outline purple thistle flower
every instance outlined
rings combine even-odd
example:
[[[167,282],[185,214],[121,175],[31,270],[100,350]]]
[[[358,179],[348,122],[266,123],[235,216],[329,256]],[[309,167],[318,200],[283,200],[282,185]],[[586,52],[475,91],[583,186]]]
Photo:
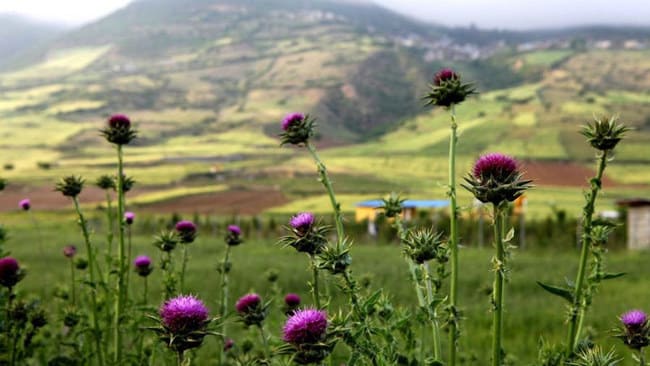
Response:
[[[68,258],[72,258],[76,255],[77,251],[77,250],[76,246],[72,245],[69,245],[64,247],[63,252],[64,256]]]
[[[242,314],[246,314],[254,310],[260,306],[261,302],[261,297],[255,293],[251,293],[253,294],[248,294],[241,297],[236,303],[235,307],[238,313]]]
[[[499,153],[490,153],[482,156],[477,160],[473,168],[473,174],[476,179],[483,181],[489,180],[491,178],[496,179],[498,182],[502,182],[517,172],[518,166],[517,161],[512,157]]]
[[[132,212],[125,212],[124,215],[124,219],[126,224],[130,225],[133,224],[135,218],[135,214]]]
[[[646,313],[641,310],[631,310],[621,315],[620,319],[624,326],[629,329],[634,329],[642,327],[647,321],[647,317]]]
[[[0,285],[7,287],[12,287],[20,280],[19,275],[20,267],[18,261],[12,257],[7,257],[0,259]]]
[[[175,334],[183,334],[201,330],[205,325],[208,320],[208,309],[202,301],[195,297],[190,295],[186,296],[182,295],[168,300],[160,307],[159,312],[163,325],[170,331]]]
[[[125,115],[121,114],[116,114],[111,116],[108,120],[108,124],[110,128],[126,128],[130,127],[131,123],[130,119]]]
[[[227,228],[228,232],[232,234],[237,236],[241,235],[241,229],[239,226],[235,225],[229,225]]]
[[[226,352],[233,348],[235,343],[234,342],[232,339],[228,338],[225,342],[223,348],[224,352]]]
[[[19,202],[19,207],[26,211],[30,210],[31,206],[31,202],[30,199],[26,198]]]
[[[195,240],[196,236],[197,229],[196,225],[192,222],[187,220],[183,220],[178,222],[175,226],[175,228],[180,237],[182,243],[191,243]]]
[[[305,115],[301,113],[294,113],[296,112],[288,114],[283,120],[282,123],[282,130],[287,131],[291,126],[297,122],[301,122],[305,119]]]
[[[285,296],[284,300],[286,305],[291,308],[294,308],[300,305],[301,301],[301,300],[300,296],[294,293],[290,293]]]
[[[459,77],[457,73],[456,73],[450,68],[443,68],[435,74],[434,79],[434,85],[439,86],[440,86],[442,82],[450,80]]]
[[[326,334],[328,324],[327,315],[324,311],[313,309],[303,309],[295,312],[292,316],[287,319],[283,329],[283,340],[294,345],[302,345],[316,343],[322,341]]]
[[[136,257],[134,261],[134,266],[138,268],[148,268],[151,264],[151,260],[148,256],[144,255],[143,255]]]
[[[297,214],[290,219],[290,226],[302,235],[306,234],[310,229],[314,223],[315,219],[314,214],[307,212]]]

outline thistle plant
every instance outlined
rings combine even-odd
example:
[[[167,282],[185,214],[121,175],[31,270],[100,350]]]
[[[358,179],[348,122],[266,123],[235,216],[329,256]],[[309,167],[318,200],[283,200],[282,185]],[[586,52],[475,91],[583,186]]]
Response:
[[[601,281],[619,277],[624,274],[618,273],[606,273],[603,269],[603,245],[607,242],[607,238],[613,227],[611,224],[594,220],[595,205],[598,195],[602,188],[602,179],[607,164],[613,157],[613,150],[621,140],[629,129],[618,122],[616,117],[608,118],[595,118],[593,122],[583,127],[581,134],[586,137],[587,141],[596,151],[596,175],[590,181],[590,190],[584,193],[585,203],[582,211],[581,236],[581,249],[578,266],[578,270],[574,284],[570,288],[537,282],[540,286],[552,294],[562,297],[570,303],[568,319],[568,329],[566,343],[566,358],[573,357],[580,339],[585,315],[592,301],[592,297]],[[591,253],[592,261],[592,275],[587,277],[587,265]]]
[[[106,216],[108,229],[107,230],[107,249],[106,258],[108,262],[107,265],[111,266],[110,260],[112,259],[113,251],[113,242],[115,230],[115,218],[112,205],[112,201],[110,191],[115,190],[116,186],[115,181],[113,177],[109,175],[103,175],[96,179],[95,185],[101,189],[105,192],[106,206]]]
[[[450,201],[450,231],[449,246],[451,253],[450,260],[451,264],[449,305],[448,306],[449,345],[448,366],[455,366],[457,361],[458,341],[460,335],[459,324],[458,283],[459,270],[458,251],[459,246],[458,227],[458,208],[456,192],[456,147],[458,142],[457,131],[458,127],[456,116],[455,107],[468,97],[476,93],[474,86],[470,83],[463,83],[459,74],[451,69],[445,68],[435,74],[429,93],[424,97],[428,105],[443,107],[449,110],[451,118],[451,129],[449,147],[449,160],[448,167],[449,173],[448,194]]]
[[[270,357],[270,350],[267,336],[264,325],[264,321],[268,315],[268,310],[271,303],[263,303],[261,297],[255,293],[250,293],[239,298],[235,305],[236,310],[241,322],[247,327],[254,326],[258,328],[264,349],[264,358],[267,359]]]
[[[192,222],[187,220],[183,220],[176,223],[175,228],[179,241],[182,245],[183,250],[182,265],[180,275],[180,291],[183,292],[185,291],[185,275],[187,267],[188,257],[188,245],[194,242],[196,238],[197,234],[197,229],[196,225]]]
[[[163,300],[170,299],[176,293],[177,283],[176,275],[174,270],[173,255],[174,250],[178,244],[179,240],[175,232],[168,231],[170,232],[162,232],[154,238],[154,246],[158,248],[161,252],[161,262],[160,267],[163,272]]]
[[[621,327],[616,330],[615,336],[623,341],[624,344],[632,350],[637,353],[637,360],[640,366],[647,366],[644,350],[644,348],[650,345],[650,326],[647,314],[641,310],[631,310],[620,316]]]
[[[513,201],[520,196],[528,189],[532,187],[530,180],[524,179],[515,159],[499,153],[492,153],[481,156],[476,162],[471,173],[465,179],[463,187],[470,191],[479,201],[486,203],[491,203],[493,207],[494,233],[496,254],[493,261],[495,276],[492,292],[493,325],[492,366],[502,366],[504,353],[502,344],[503,334],[503,322],[504,292],[505,282],[510,270],[508,266],[509,252],[511,248],[509,242],[515,233],[511,229],[504,239],[508,203]]]
[[[29,215],[31,221],[35,231],[38,237],[39,244],[42,249],[43,243],[42,236],[41,234],[39,225],[31,209],[32,208],[32,204],[30,199],[29,198],[25,198],[19,201],[19,207],[25,212]]]
[[[291,360],[296,363],[303,365],[310,364],[320,364],[332,351],[336,343],[336,338],[328,333],[328,321],[326,312],[321,310],[309,308],[295,311],[287,320],[283,328],[283,341],[287,343],[289,352],[284,351],[292,354]]]
[[[116,180],[118,206],[117,215],[120,221],[118,233],[119,240],[118,253],[118,267],[117,271],[118,277],[114,307],[113,328],[113,363],[118,364],[122,362],[123,345],[121,328],[120,326],[125,306],[128,301],[128,294],[126,281],[128,266],[125,239],[125,223],[123,219],[125,211],[125,181],[123,157],[123,146],[128,144],[137,137],[137,132],[133,128],[130,119],[124,115],[118,114],[110,117],[107,122],[105,128],[101,130],[102,136],[110,143],[115,145],[117,153],[117,182]]]
[[[69,259],[70,267],[70,275],[71,303],[73,308],[76,307],[76,290],[75,271],[75,267],[74,258],[77,252],[77,248],[73,245],[69,245],[63,248],[63,252],[64,256]]]
[[[89,227],[80,207],[78,196],[83,190],[84,181],[81,177],[73,176],[63,177],[56,185],[55,190],[60,192],[65,196],[71,198],[78,218],[78,223],[83,235],[88,258],[89,287],[90,291],[91,307],[92,335],[94,340],[95,350],[93,353],[97,361],[100,366],[104,364],[104,350],[102,346],[104,341],[104,335],[99,323],[99,316],[100,317],[97,298],[98,298],[98,290],[100,287],[101,270],[97,261],[95,248],[91,241]]]
[[[232,268],[232,264],[230,260],[231,247],[237,246],[243,243],[241,227],[234,225],[229,225],[227,228],[227,233],[224,239],[226,245],[226,249],[222,263],[219,269],[221,276],[221,289],[220,314],[221,318],[225,319],[228,313],[229,279],[229,274]],[[220,360],[221,364],[225,363],[227,336],[226,322],[224,320],[221,324],[221,335],[223,343],[223,349],[220,353]]]

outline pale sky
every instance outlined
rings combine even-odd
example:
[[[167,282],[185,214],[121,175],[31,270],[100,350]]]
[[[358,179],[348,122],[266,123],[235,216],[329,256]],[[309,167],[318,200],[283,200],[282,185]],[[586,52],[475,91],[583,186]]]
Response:
[[[589,24],[628,24],[650,26],[650,0],[472,0],[372,0],[377,3],[406,14],[445,25],[468,25],[473,23],[482,28],[524,29],[556,27]],[[0,13],[8,12],[21,14],[32,18],[71,25],[77,25],[97,19],[127,4],[130,0],[0,0]]]

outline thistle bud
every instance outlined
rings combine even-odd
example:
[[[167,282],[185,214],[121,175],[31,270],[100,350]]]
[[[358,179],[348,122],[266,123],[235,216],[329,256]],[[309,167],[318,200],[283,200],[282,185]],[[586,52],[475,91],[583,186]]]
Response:
[[[532,188],[531,181],[523,179],[523,174],[519,172],[516,160],[508,156],[498,153],[491,153],[482,156],[476,161],[472,173],[468,175],[465,179],[466,184],[461,185],[466,189],[473,193],[478,200],[485,203],[489,202],[497,205],[505,201],[513,201],[524,193],[527,189]]]
[[[476,93],[474,86],[470,83],[462,83],[460,75],[451,69],[445,68],[435,74],[429,93],[425,97],[424,99],[428,100],[427,105],[433,105],[445,107],[462,103],[468,96]]]
[[[124,215],[124,221],[127,225],[131,225],[134,223],[135,215],[133,212],[125,212]]]
[[[63,322],[66,327],[72,328],[78,324],[80,320],[81,316],[80,315],[76,310],[72,309],[68,309],[64,314]]]
[[[152,271],[153,270],[152,263],[151,259],[147,256],[146,255],[142,255],[137,257],[136,257],[134,261],[134,266],[136,273],[142,277],[147,277]]]
[[[396,192],[392,192],[389,196],[383,199],[383,207],[385,216],[391,218],[395,217],[401,214],[403,208],[403,204],[405,200],[400,197]]]
[[[340,247],[325,246],[321,253],[319,255],[318,267],[319,269],[328,271],[331,275],[343,274],[352,263],[352,258],[349,252],[350,249],[348,244],[344,241]]]
[[[114,177],[109,175],[102,175],[96,180],[95,185],[101,189],[104,190],[115,189],[116,185],[116,183]]]
[[[177,245],[179,240],[177,236],[174,232],[163,232],[154,238],[154,246],[165,252],[170,252],[175,249]]]
[[[72,245],[68,245],[64,247],[63,251],[64,257],[72,259],[76,255],[77,251],[77,250],[76,246]]]
[[[78,196],[81,192],[83,188],[84,181],[81,177],[73,176],[67,176],[62,178],[56,185],[55,190],[62,193],[64,196],[73,198]]]
[[[0,285],[5,287],[10,288],[14,287],[18,282],[24,278],[24,271],[22,271],[17,260],[11,257],[7,257],[0,259]]]
[[[310,138],[314,135],[315,120],[311,119],[309,115],[304,115],[300,113],[290,113],[282,120],[282,128],[284,132],[280,136],[282,145],[289,144],[297,145],[306,144]]]
[[[223,351],[226,352],[227,352],[233,348],[235,344],[235,343],[232,339],[228,338],[225,342],[223,347]]]
[[[629,128],[624,125],[618,123],[617,117],[613,116],[608,119],[603,119],[595,118],[593,123],[591,123],[583,127],[581,134],[586,137],[591,146],[598,150],[605,151],[614,149],[629,129]]]
[[[175,225],[175,229],[177,233],[181,243],[186,244],[192,243],[195,239],[197,234],[197,229],[196,225],[192,222],[187,220],[182,220]]]
[[[304,212],[292,217],[289,222],[289,226],[285,227],[291,234],[280,239],[280,244],[293,247],[299,252],[306,253],[313,256],[320,253],[327,245],[327,234],[330,228],[323,226],[319,226],[315,224],[315,218],[312,213]]]
[[[242,296],[236,303],[235,308],[242,322],[248,326],[255,325],[260,326],[266,317],[267,315],[268,304],[263,304],[261,298],[258,294],[252,293]]]
[[[132,127],[130,119],[126,116],[121,114],[117,114],[110,117],[107,122],[106,127],[101,131],[102,137],[103,135],[108,142],[118,145],[124,145],[129,144],[132,140],[136,138],[137,132]]]
[[[124,193],[126,193],[130,191],[133,187],[135,185],[136,181],[134,178],[129,176],[123,175],[122,185],[122,189]],[[114,184],[113,189],[117,191],[117,182],[118,180],[116,176],[112,179],[114,180]]]
[[[30,199],[26,198],[19,202],[19,207],[26,211],[30,210],[31,206],[31,202]]]
[[[286,315],[291,315],[298,308],[301,303],[301,299],[300,296],[294,293],[290,293],[286,295],[284,299],[285,305],[284,311]]]
[[[436,233],[432,230],[427,228],[408,232],[404,241],[404,253],[416,263],[421,264],[434,259],[442,259],[443,264],[446,260],[446,248],[442,240],[442,233]]]
[[[84,258],[76,258],[75,263],[74,261],[75,267],[79,270],[83,270],[87,269],[88,265],[88,260]]]
[[[236,246],[242,243],[243,241],[241,237],[241,229],[239,226],[235,225],[228,225],[227,229],[227,233],[225,237],[225,241],[227,245],[232,246]]]

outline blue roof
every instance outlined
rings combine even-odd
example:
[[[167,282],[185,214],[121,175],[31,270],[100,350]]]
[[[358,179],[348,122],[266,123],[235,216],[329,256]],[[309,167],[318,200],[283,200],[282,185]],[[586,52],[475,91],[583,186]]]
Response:
[[[449,206],[449,200],[407,200],[403,202],[402,207],[407,208],[438,208],[445,207]],[[369,200],[367,201],[360,202],[355,205],[358,207],[379,208],[384,206],[383,200]]]

